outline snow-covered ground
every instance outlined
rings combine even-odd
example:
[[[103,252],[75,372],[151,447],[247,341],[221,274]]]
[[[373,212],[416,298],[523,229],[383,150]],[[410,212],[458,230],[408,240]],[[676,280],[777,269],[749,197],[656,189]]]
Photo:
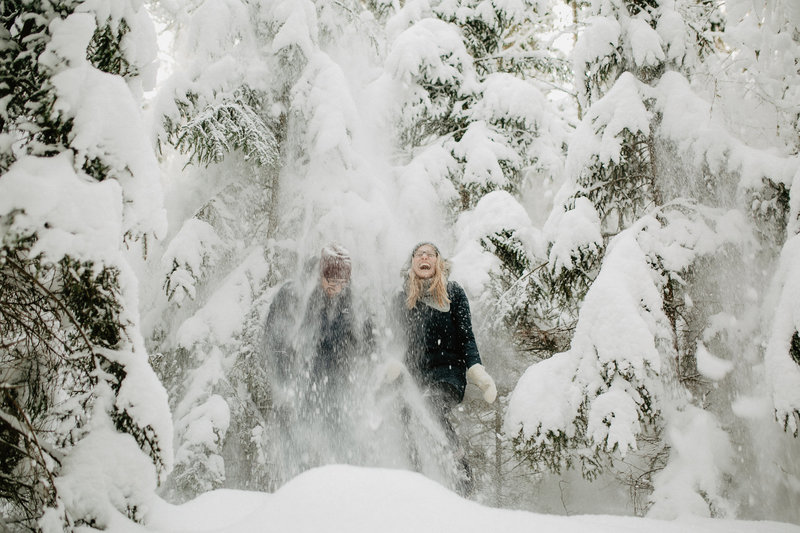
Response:
[[[285,485],[273,494],[228,490],[210,492],[182,505],[175,506],[160,500],[154,501],[146,515],[147,528],[134,527],[121,519],[108,530],[112,533],[144,532],[171,533],[249,533],[254,532],[305,533],[337,532],[356,533],[495,533],[537,532],[582,533],[629,532],[650,533],[800,533],[800,526],[776,522],[742,521],[688,517],[671,521],[606,515],[558,516],[492,508],[464,499],[421,475],[408,471],[333,465],[307,471]]]

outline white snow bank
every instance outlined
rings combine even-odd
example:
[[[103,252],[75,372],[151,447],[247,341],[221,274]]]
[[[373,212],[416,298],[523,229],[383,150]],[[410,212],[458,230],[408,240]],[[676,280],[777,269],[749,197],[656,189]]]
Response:
[[[667,521],[629,517],[590,515],[568,517],[490,508],[462,498],[423,476],[407,471],[332,465],[309,471],[292,480],[274,494],[224,490],[210,492],[178,507],[162,502],[153,506],[148,516],[148,527],[128,530],[177,533],[231,532],[242,533],[274,531],[284,533],[335,531],[351,533],[427,533],[472,533],[504,532],[613,533],[629,532],[646,533],[751,533],[800,533],[800,526],[781,523],[706,519],[693,517]],[[123,529],[111,528],[108,533],[119,533]]]

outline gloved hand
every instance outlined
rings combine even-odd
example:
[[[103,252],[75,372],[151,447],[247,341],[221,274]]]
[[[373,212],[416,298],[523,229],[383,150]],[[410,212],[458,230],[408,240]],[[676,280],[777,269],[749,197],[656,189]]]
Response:
[[[382,384],[388,385],[396,381],[405,370],[405,366],[397,359],[387,359],[382,370]]]
[[[496,385],[494,381],[481,364],[474,364],[467,370],[466,375],[467,381],[476,385],[480,388],[483,393],[483,397],[486,402],[490,404],[495,401],[497,393]]]

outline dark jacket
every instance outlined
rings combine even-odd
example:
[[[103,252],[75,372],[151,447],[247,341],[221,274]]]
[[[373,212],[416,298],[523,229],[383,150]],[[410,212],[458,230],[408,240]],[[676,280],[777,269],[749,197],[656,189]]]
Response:
[[[352,305],[352,294],[349,287],[333,298],[327,297],[321,287],[315,287],[305,303],[293,282],[284,285],[276,295],[270,308],[265,325],[264,336],[268,362],[276,387],[289,387],[311,399],[320,400],[346,384],[359,360],[363,361],[373,348],[372,326],[370,321],[358,321]]]
[[[470,309],[467,297],[462,287],[457,282],[449,281],[447,285],[447,291],[450,301],[450,310],[446,312],[439,311],[421,302],[411,309],[406,308],[406,294],[403,292],[398,295],[396,305],[400,313],[400,320],[407,337],[406,365],[411,373],[423,388],[438,382],[450,383],[458,392],[458,401],[462,401],[466,385],[466,369],[481,361],[472,329]]]
[[[349,286],[343,292],[334,298],[327,297],[321,288],[317,287],[310,296],[302,327],[308,329],[311,350],[313,355],[310,368],[310,377],[317,383],[326,383],[336,386],[343,385],[353,371],[354,364],[368,356],[372,343],[371,328],[369,322],[360,323],[356,318],[356,314],[352,304],[352,297]]]

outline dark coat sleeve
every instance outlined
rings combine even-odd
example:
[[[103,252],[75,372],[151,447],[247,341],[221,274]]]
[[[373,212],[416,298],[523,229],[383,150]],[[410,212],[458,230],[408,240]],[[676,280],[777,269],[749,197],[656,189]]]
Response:
[[[371,317],[367,317],[364,321],[362,328],[362,340],[363,338],[361,354],[368,357],[375,352],[376,348],[375,329],[374,323]]]
[[[470,306],[466,294],[461,286],[455,282],[451,282],[451,288],[450,294],[451,302],[451,314],[463,347],[463,355],[467,370],[475,364],[481,363],[481,359],[479,353],[472,328]]]
[[[287,283],[279,289],[271,304],[265,323],[263,337],[264,350],[267,364],[278,377],[283,380],[288,379],[289,363],[294,359],[293,346],[293,331],[297,324],[299,304],[299,298],[292,283]]]

